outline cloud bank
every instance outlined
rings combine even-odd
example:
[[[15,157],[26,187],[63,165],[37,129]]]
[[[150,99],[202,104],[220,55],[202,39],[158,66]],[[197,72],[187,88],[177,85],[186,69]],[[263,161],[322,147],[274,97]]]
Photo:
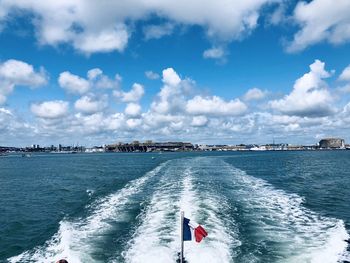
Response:
[[[0,4],[0,20],[5,27],[8,18],[28,13],[34,16],[34,23],[37,39],[40,44],[56,46],[62,44],[68,44],[78,51],[87,54],[116,51],[122,52],[126,47],[132,32],[132,24],[138,21],[145,21],[155,16],[167,21],[166,23],[145,25],[143,31],[146,40],[160,38],[173,32],[175,25],[195,25],[203,28],[209,38],[225,42],[242,38],[257,27],[261,9],[265,6],[279,1],[275,0],[228,1],[224,0],[213,1],[209,0],[201,1],[170,1],[156,0],[152,1],[138,0],[129,1],[125,0],[103,1],[82,1],[78,0],[64,1],[43,1],[29,0],[25,1],[17,0],[2,0]],[[218,56],[217,52],[207,52],[208,57]]]
[[[316,59],[309,67],[309,71],[296,80],[290,92],[281,96],[272,92],[255,88],[248,90],[242,98],[223,98],[217,95],[203,94],[194,81],[182,76],[171,67],[164,69],[161,76],[161,85],[158,92],[148,104],[141,103],[146,90],[143,85],[135,83],[129,91],[124,91],[114,85],[113,89],[99,88],[97,84],[102,75],[115,85],[115,79],[105,76],[100,68],[88,71],[87,78],[76,76],[84,79],[83,83],[88,83],[90,88],[86,93],[77,92],[73,98],[67,89],[67,100],[50,100],[30,103],[30,110],[34,118],[32,122],[20,116],[14,111],[6,107],[0,107],[0,120],[8,124],[0,126],[5,138],[13,138],[18,141],[26,141],[41,137],[42,143],[54,141],[65,143],[71,143],[82,138],[88,143],[111,143],[121,140],[130,141],[134,139],[143,140],[149,139],[158,140],[187,140],[199,143],[240,143],[244,142],[261,143],[272,137],[279,141],[293,138],[294,142],[302,141],[316,142],[319,137],[332,135],[345,136],[346,127],[350,128],[349,105],[347,100],[342,101],[337,95],[336,89],[332,89],[327,82],[333,71],[327,70],[324,62]],[[27,84],[40,84],[45,81],[40,79]],[[338,78],[346,80],[343,74],[346,70],[339,74]],[[110,95],[114,95],[114,99],[110,100]],[[28,80],[23,77],[23,83]],[[274,99],[269,98],[272,93]],[[77,86],[81,87],[78,80]]]

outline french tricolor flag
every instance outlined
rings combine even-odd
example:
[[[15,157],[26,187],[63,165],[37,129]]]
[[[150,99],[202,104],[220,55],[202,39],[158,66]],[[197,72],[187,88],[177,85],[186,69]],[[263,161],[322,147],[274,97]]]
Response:
[[[183,241],[188,241],[192,240],[192,233],[193,231],[196,242],[201,242],[203,238],[204,238],[208,235],[205,229],[201,226],[191,221],[188,218],[184,217],[183,220]]]

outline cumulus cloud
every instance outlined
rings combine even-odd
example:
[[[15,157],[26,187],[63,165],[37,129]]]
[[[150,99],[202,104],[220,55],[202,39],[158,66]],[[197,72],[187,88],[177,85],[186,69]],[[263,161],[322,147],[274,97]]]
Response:
[[[257,88],[251,88],[253,89],[249,89],[245,94],[243,98],[245,99],[243,100],[249,101],[254,100],[258,100],[262,99],[266,96],[266,92],[263,91]]]
[[[177,73],[173,68],[167,68],[162,71],[162,78],[163,86],[160,91],[157,95],[156,100],[152,102],[151,107],[152,111],[162,114],[166,114],[175,112],[180,111],[184,108],[185,104],[185,90],[188,85],[188,80],[181,80],[180,76]]]
[[[284,97],[283,99],[271,101],[269,103],[272,108],[285,114],[290,115],[316,117],[332,114],[334,110],[331,104],[333,100],[331,95],[327,88],[327,84],[322,80],[331,76],[330,73],[325,70],[325,63],[317,60],[312,64],[310,66],[310,72],[305,74],[295,82],[292,92]]]
[[[140,115],[141,113],[141,106],[139,104],[135,103],[128,103],[125,109],[125,114],[129,116],[136,117]]]
[[[205,126],[208,122],[208,120],[206,116],[195,116],[192,118],[191,125],[191,126],[198,127],[200,127]]]
[[[91,88],[108,89],[118,89],[122,80],[121,76],[118,74],[116,74],[114,79],[110,79],[108,76],[104,75],[102,70],[98,68],[94,68],[87,72],[87,78],[81,77],[77,75],[71,73],[67,71],[60,73],[58,80],[60,86],[64,89],[69,93],[82,95],[88,92]]]
[[[217,96],[209,97],[196,96],[187,102],[186,109],[187,112],[194,115],[200,115],[223,116],[235,116],[243,114],[247,110],[247,106],[242,102],[239,99],[231,100],[227,102],[221,98]]]
[[[145,74],[145,76],[149,79],[153,80],[158,79],[160,78],[159,74],[152,71],[146,71]]]
[[[47,101],[40,103],[33,103],[30,108],[33,114],[38,117],[40,118],[47,119],[56,119],[61,118],[68,114],[69,107],[69,103],[65,101],[57,100],[53,101]]]
[[[130,91],[129,92],[119,91],[114,91],[114,96],[118,98],[123,102],[136,102],[140,100],[144,94],[144,89],[142,85],[137,83],[134,83]]]
[[[89,94],[87,95],[82,97],[76,101],[74,105],[76,110],[86,114],[93,114],[104,110],[108,105],[108,97],[109,96],[105,95],[99,97],[93,94]]]
[[[345,84],[347,85],[344,85],[340,87],[337,88],[338,91],[340,91],[340,93],[346,93],[344,94],[349,93],[350,93],[350,84]]]
[[[163,140],[186,140],[194,142],[217,143],[219,137],[221,143],[267,143],[266,138],[274,137],[276,141],[293,143],[298,137],[309,143],[315,142],[315,134],[329,134],[336,129],[346,131],[350,126],[349,105],[343,107],[339,104],[339,110],[334,111],[335,99],[325,81],[331,74],[326,70],[323,62],[316,60],[310,67],[310,71],[296,81],[291,92],[282,98],[270,101],[267,107],[248,111],[247,105],[239,99],[227,99],[216,96],[204,96],[199,89],[192,89],[195,83],[187,78],[183,78],[172,68],[165,68],[162,73],[162,86],[149,107],[141,108],[137,88],[133,88],[128,92],[121,91],[119,99],[126,103],[124,111],[118,112],[111,108],[107,109],[108,97],[97,92],[84,94],[74,102],[74,111],[69,112],[69,103],[65,101],[47,101],[40,103],[33,103],[30,107],[31,112],[38,117],[36,121],[26,122],[16,117],[16,111],[0,107],[0,132],[10,138],[14,134],[20,134],[15,130],[23,131],[27,134],[43,140],[47,137],[47,142],[56,141],[62,143],[80,141],[83,136],[85,144],[112,143],[116,141],[127,141],[131,138]],[[89,82],[92,90],[94,84],[103,74],[102,70],[96,68],[89,71],[85,79]],[[245,94],[245,99],[259,99],[262,91],[257,89],[252,89]]]
[[[28,141],[28,138],[32,139],[36,133],[33,132],[34,128],[31,123],[26,122],[25,120],[16,115],[14,111],[8,108],[0,107],[0,134],[1,132],[0,141],[0,146],[13,146],[26,140]]]
[[[143,28],[143,32],[144,34],[145,40],[156,39],[158,39],[164,36],[171,35],[174,29],[174,25],[170,23],[165,23],[167,24],[157,25],[148,25]]]
[[[126,122],[128,128],[131,129],[135,129],[141,125],[142,121],[143,120],[137,119],[130,118],[132,119],[128,119]]]
[[[268,16],[268,23],[270,23],[272,25],[277,25],[283,22],[285,18],[286,14],[285,15],[287,7],[286,2],[288,1],[281,1],[278,7],[269,15]]]
[[[122,77],[118,74],[114,75],[114,79],[110,79],[108,76],[104,75],[102,70],[98,68],[95,68],[88,71],[87,76],[91,86],[102,89],[117,89],[119,88],[122,81]]]
[[[113,25],[106,29],[101,29],[97,32],[87,30],[84,34],[80,34],[71,40],[73,45],[76,49],[88,54],[92,53],[103,52],[109,52],[117,50],[119,51],[123,51],[128,41],[128,32],[126,26],[123,24],[119,24],[114,26]]]
[[[85,79],[71,73],[67,71],[60,73],[58,81],[60,86],[64,89],[70,93],[77,94],[83,94],[87,92],[90,88],[90,83]]]
[[[0,2],[0,19],[5,23],[6,18],[11,18],[25,13],[17,10],[29,12],[34,16],[36,35],[40,44],[56,46],[63,43],[72,45],[76,50],[88,54],[99,52],[124,51],[132,31],[128,24],[139,21],[147,21],[150,14],[155,14],[167,22],[145,29],[145,35],[149,38],[156,38],[171,33],[173,24],[194,25],[202,27],[209,38],[218,41],[229,41],[242,38],[256,28],[261,9],[268,4],[277,2],[277,0],[225,1],[227,0],[210,1],[212,0],[188,2],[183,0],[171,2],[161,0],[149,1],[140,0],[130,1],[108,1],[102,2],[73,0],[69,1],[51,1],[45,2],[33,0],[22,1],[4,0]]]
[[[173,68],[168,68],[164,70],[163,70],[162,74],[163,76],[162,80],[164,84],[169,86],[174,87],[180,84],[181,80],[179,76],[175,71]]]
[[[203,53],[203,57],[207,59],[220,59],[224,57],[225,56],[225,52],[223,48],[221,47],[213,47],[213,48],[205,50]]]
[[[292,52],[300,51],[311,45],[324,41],[334,44],[338,44],[345,43],[350,41],[350,2],[347,0],[340,0],[335,2],[331,0],[314,0],[309,2],[303,1],[299,2],[295,8],[293,18],[297,24],[299,24],[301,29],[295,34],[292,42],[287,47],[287,51]]]
[[[11,94],[15,87],[16,86],[22,86],[37,87],[45,85],[47,82],[48,77],[47,76],[44,69],[42,67],[39,71],[35,71],[33,66],[22,61],[11,59],[0,64],[0,105],[5,103],[8,95]]]
[[[88,79],[91,80],[95,80],[95,79],[103,74],[103,71],[101,69],[97,68],[94,68],[90,70],[87,73]]]
[[[341,81],[350,81],[350,65],[348,66],[343,70],[338,79]]]

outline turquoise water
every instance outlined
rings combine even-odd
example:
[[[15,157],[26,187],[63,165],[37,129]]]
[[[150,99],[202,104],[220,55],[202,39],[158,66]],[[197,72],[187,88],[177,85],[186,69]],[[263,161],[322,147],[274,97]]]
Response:
[[[118,154],[34,155],[30,158],[15,156],[0,157],[0,262],[54,262],[62,257],[71,262],[174,262],[179,248],[179,211],[184,210],[186,216],[204,226],[209,235],[201,244],[185,242],[185,255],[189,262],[342,262],[350,259],[346,241],[350,237],[350,151],[323,151],[319,152],[244,152],[135,154]]]

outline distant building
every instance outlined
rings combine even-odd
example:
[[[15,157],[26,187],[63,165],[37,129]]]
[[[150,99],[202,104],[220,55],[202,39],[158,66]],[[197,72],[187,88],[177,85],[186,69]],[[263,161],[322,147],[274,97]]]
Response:
[[[320,139],[319,146],[322,149],[345,149],[345,143],[344,139],[338,138],[326,138],[321,140]]]
[[[141,143],[137,141],[132,142],[134,143],[120,143],[112,145],[107,145],[106,148],[107,151],[124,152],[144,152],[165,151],[190,151],[194,150],[194,146],[190,143],[180,142],[153,142],[149,141],[144,143]]]

